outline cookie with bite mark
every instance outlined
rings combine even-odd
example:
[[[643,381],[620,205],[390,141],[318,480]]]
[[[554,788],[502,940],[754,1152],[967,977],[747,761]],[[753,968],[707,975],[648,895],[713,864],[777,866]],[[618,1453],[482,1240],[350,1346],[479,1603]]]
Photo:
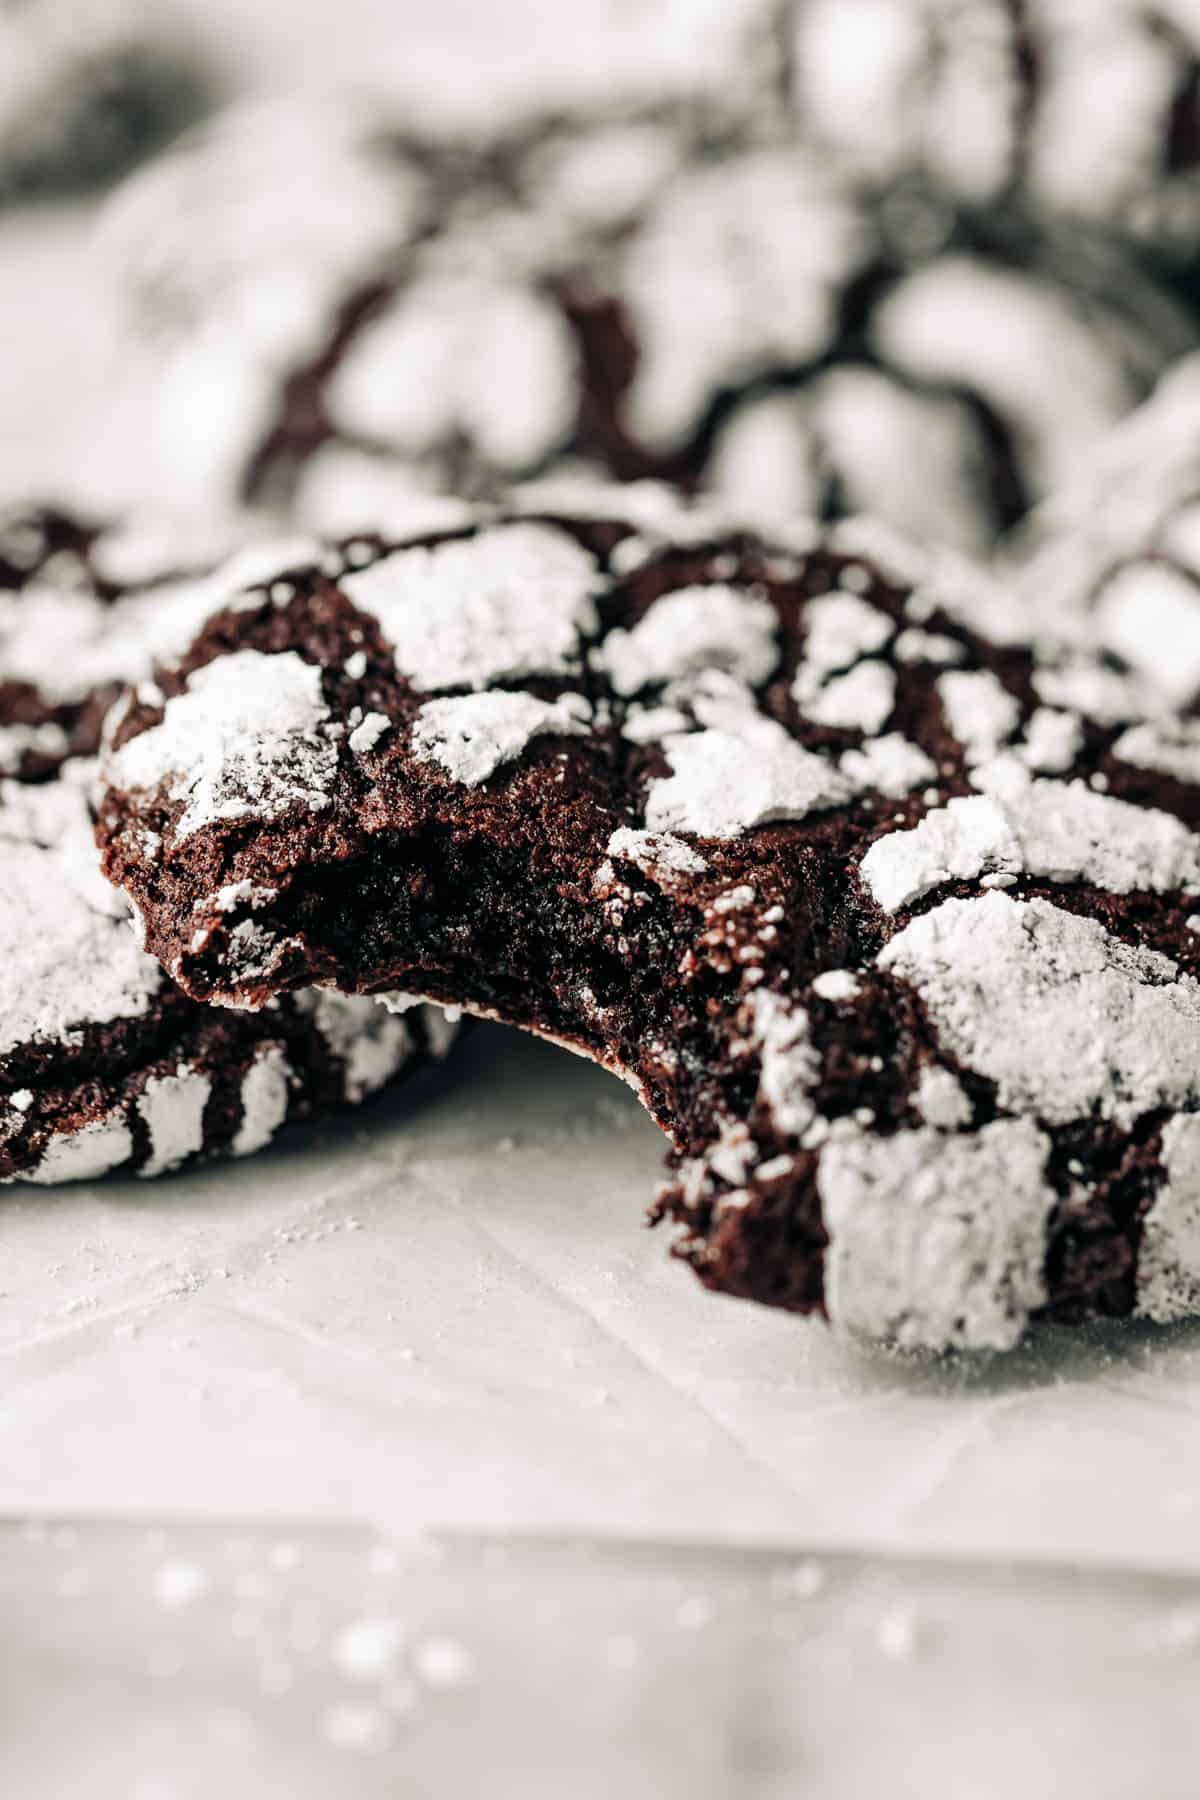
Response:
[[[196,999],[251,1010],[316,981],[354,994],[408,990],[525,1028],[586,1054],[631,1084],[669,1139],[671,1172],[654,1209],[677,1228],[675,1248],[709,1288],[828,1318],[867,1338],[932,1348],[1012,1346],[1032,1319],[1185,1315],[1200,1299],[1200,769],[1185,726],[1152,711],[1137,681],[1074,647],[1051,655],[1029,640],[1019,607],[958,563],[924,561],[863,524],[758,538],[698,508],[609,493],[567,515],[532,499],[412,543],[361,540],[222,609],[151,691],[129,694],[107,747],[100,832],[107,872],[133,898],[152,950]]]

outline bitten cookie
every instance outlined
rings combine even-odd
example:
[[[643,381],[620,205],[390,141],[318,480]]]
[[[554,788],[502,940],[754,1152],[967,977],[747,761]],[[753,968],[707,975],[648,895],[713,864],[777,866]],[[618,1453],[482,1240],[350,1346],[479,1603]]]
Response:
[[[709,1287],[808,1313],[874,1338],[932,1347],[1013,1345],[1032,1317],[1071,1321],[1102,1313],[1178,1317],[1200,1303],[1200,836],[1200,745],[1189,726],[1147,719],[1136,679],[1076,653],[1044,657],[1028,646],[1009,599],[957,566],[925,566],[864,525],[767,543],[654,497],[605,495],[589,514],[481,513],[471,528],[402,546],[361,540],[330,561],[246,593],[212,620],[183,661],[127,701],[109,744],[102,828],[107,872],[132,895],[154,952],[196,997],[244,1008],[314,980],[354,991],[408,989],[522,1026],[585,1053],[630,1083],[671,1140],[673,1171],[656,1209],[680,1228],[676,1248]]]
[[[140,336],[157,346],[153,406],[162,447],[157,462],[184,502],[268,507],[328,533],[390,522],[398,499],[417,490],[489,497],[512,482],[575,470],[713,489],[741,509],[831,517],[866,510],[912,535],[979,552],[1067,475],[1091,440],[1134,406],[1193,331],[1175,302],[1107,245],[1048,243],[1037,229],[1002,218],[958,216],[938,203],[866,199],[832,162],[776,120],[763,141],[682,110],[541,123],[483,150],[413,141],[360,109],[244,108],[201,133],[127,188],[107,226]]]
[[[147,672],[154,656],[182,647],[211,606],[233,590],[203,582],[168,581],[119,595],[98,571],[128,557],[132,542],[43,513],[0,523],[0,773],[28,780],[0,779],[0,1180],[60,1181],[91,1178],[120,1167],[150,1176],[218,1150],[242,1156],[265,1145],[285,1122],[363,1099],[406,1070],[444,1053],[453,1034],[442,1014],[426,1007],[392,1015],[374,1000],[313,992],[286,997],[256,1015],[221,1013],[186,999],[138,943],[127,901],[100,876],[89,799],[105,707],[124,680]],[[260,572],[279,566],[279,546],[253,563]]]

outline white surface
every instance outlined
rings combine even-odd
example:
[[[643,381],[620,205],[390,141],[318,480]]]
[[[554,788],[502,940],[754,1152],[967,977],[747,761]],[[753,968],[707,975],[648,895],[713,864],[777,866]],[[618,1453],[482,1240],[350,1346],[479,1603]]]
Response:
[[[819,1324],[704,1295],[637,1219],[659,1173],[660,1139],[619,1084],[569,1056],[482,1027],[446,1071],[418,1093],[243,1166],[216,1167],[161,1182],[8,1194],[0,1211],[0,1513],[374,1521],[380,1524],[997,1553],[1200,1570],[1200,1329],[1113,1328],[1077,1337],[1048,1331],[1009,1358],[927,1364],[868,1357],[842,1346]]]
[[[7,1660],[0,1702],[7,1796],[40,1800],[395,1800],[614,1800],[952,1800],[1193,1800],[1199,1733],[1194,1702],[1199,1590],[1153,1578],[934,1565],[554,1542],[395,1544],[357,1533],[288,1533],[189,1527],[160,1532],[84,1525],[47,1531],[0,1530],[0,1629],[24,1654]]]

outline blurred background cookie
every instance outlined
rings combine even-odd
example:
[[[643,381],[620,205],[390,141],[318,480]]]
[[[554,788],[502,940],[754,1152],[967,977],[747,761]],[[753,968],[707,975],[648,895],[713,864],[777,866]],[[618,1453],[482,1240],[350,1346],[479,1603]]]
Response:
[[[212,102],[217,86],[215,70],[188,22],[168,0],[4,0],[0,7],[0,204],[50,193],[85,191],[99,187],[167,139]]]
[[[957,210],[932,194],[874,197],[791,129],[733,128],[701,107],[613,108],[600,115],[545,119],[489,141],[416,137],[383,108],[345,100],[236,109],[205,128],[125,187],[101,231],[144,363],[151,472],[174,503],[256,507],[334,532],[373,524],[408,491],[489,495],[516,481],[573,471],[715,489],[748,510],[838,515],[867,510],[912,534],[980,552],[1064,478],[1096,435],[1126,414],[1194,335],[1186,308],[1113,245],[1078,231],[1060,239],[1018,213]]]
[[[1145,241],[1194,266],[1200,207],[1200,14],[1190,0],[783,0],[779,13],[791,103],[804,129],[881,188],[905,179],[925,182],[971,205],[993,205],[1018,196],[1048,217],[1088,220],[1107,231]]]
[[[1041,631],[1095,635],[1110,656],[1133,668],[1150,682],[1164,704],[1192,708],[1200,697],[1200,354],[1176,364],[1146,403],[1096,444],[1070,481],[1032,516],[1009,550],[1008,571]]]

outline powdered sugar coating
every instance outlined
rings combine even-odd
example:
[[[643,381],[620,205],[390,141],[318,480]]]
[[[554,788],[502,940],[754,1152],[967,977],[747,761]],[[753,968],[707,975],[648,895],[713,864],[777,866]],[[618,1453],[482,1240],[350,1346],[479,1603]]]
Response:
[[[826,971],[816,977],[812,984],[813,992],[821,998],[837,1003],[850,1001],[858,997],[861,987],[858,979],[850,970],[840,969]]]
[[[1193,1317],[1200,1308],[1200,1113],[1192,1112],[1169,1119],[1163,1128],[1161,1158],[1167,1176],[1144,1221],[1138,1259],[1136,1309],[1139,1315],[1163,1324]]]
[[[865,656],[872,656],[884,648],[895,633],[895,624],[888,615],[858,596],[847,592],[835,592],[811,598],[805,613],[806,632],[803,648],[803,660],[794,682],[796,698],[801,702],[832,675],[848,669]]]
[[[241,1120],[230,1145],[231,1153],[238,1157],[252,1154],[270,1142],[287,1117],[291,1071],[285,1052],[279,1045],[266,1045],[258,1051],[245,1074],[241,1087]]]
[[[1022,434],[1036,491],[1047,492],[1074,473],[1078,451],[1133,406],[1141,395],[1127,374],[1095,338],[1083,330],[1071,297],[1050,283],[964,256],[946,256],[911,275],[886,298],[876,315],[871,331],[878,351],[904,375],[948,386],[971,385]],[[1048,366],[1057,372],[1053,384],[1044,379]],[[1005,331],[998,337],[993,326],[1003,318]]]
[[[1105,647],[1149,681],[1174,707],[1189,704],[1200,690],[1200,587],[1191,575],[1165,565],[1143,562],[1117,570],[1098,592],[1094,604],[1096,626]]]
[[[649,444],[662,448],[679,443],[698,422],[712,394],[725,384],[745,380],[779,362],[796,365],[816,356],[834,335],[838,289],[866,260],[867,239],[852,200],[794,153],[763,150],[686,172],[668,191],[631,244],[622,268],[621,293],[644,351],[626,407],[633,429]]]
[[[853,1130],[835,1135],[825,1149],[818,1178],[830,1241],[826,1254],[826,1295],[831,1322],[852,1333],[910,1348],[1010,1349],[1022,1337],[1032,1311],[1045,1299],[1044,1264],[1048,1219],[1058,1199],[1044,1172],[1051,1142],[1029,1119],[999,1120],[966,1137],[920,1128],[884,1139]]]
[[[27,1042],[78,1043],[89,1024],[140,1016],[158,992],[162,978],[156,963],[139,950],[129,925],[127,901],[101,880],[96,869],[87,808],[82,792],[53,783],[49,788],[4,789],[0,802],[0,856],[4,865],[0,887],[0,938],[6,949],[0,960],[0,1057]]]
[[[841,771],[858,790],[878,792],[888,797],[899,799],[937,778],[937,766],[926,753],[897,733],[890,733],[868,740],[862,747],[844,752],[840,760]]]
[[[896,673],[880,661],[869,659],[859,663],[845,674],[831,678],[818,693],[804,704],[805,713],[816,723],[835,728],[859,730],[869,737],[877,737],[895,707]]]
[[[1168,705],[1190,705],[1200,689],[1200,546],[1194,526],[1200,489],[1200,355],[1182,358],[1162,380],[1150,399],[1096,442],[1069,479],[1033,516],[1012,557],[1018,592],[1046,638],[1092,635]]]
[[[139,1170],[140,1176],[151,1177],[172,1169],[187,1159],[200,1153],[204,1146],[204,1111],[213,1089],[210,1076],[182,1065],[174,1074],[153,1076],[146,1083],[137,1105],[150,1137],[150,1158]]]
[[[1039,900],[1017,901],[998,891],[975,898],[948,900],[906,925],[883,949],[878,965],[916,987],[944,1045],[962,1064],[996,1083],[998,1103],[1004,1110],[1054,1124],[1099,1115],[1127,1126],[1161,1106],[1192,1107],[1200,1100],[1200,984],[1161,954],[1121,943],[1099,923]]]
[[[375,749],[382,738],[391,727],[391,722],[385,714],[372,712],[365,715],[350,733],[347,740],[348,746],[352,754],[362,756]]]
[[[679,589],[660,597],[631,629],[610,631],[597,658],[618,694],[630,696],[649,686],[685,679],[690,674],[717,669],[755,687],[771,676],[779,660],[777,618],[773,607],[766,601],[720,584]]]
[[[414,1053],[414,1039],[406,1019],[367,996],[311,990],[302,998],[329,1050],[343,1065],[346,1097],[353,1104],[382,1088]]]
[[[356,605],[376,618],[395,651],[397,669],[419,690],[482,686],[535,674],[565,674],[578,665],[583,635],[596,630],[595,598],[600,586],[596,560],[561,531],[531,522],[500,525],[462,541],[401,551],[342,581],[343,589]]]
[[[937,1064],[927,1064],[922,1069],[914,1099],[914,1107],[926,1124],[938,1130],[951,1131],[968,1126],[972,1121],[973,1107],[959,1079],[949,1070]]]
[[[309,538],[294,537],[250,545],[224,560],[212,574],[192,579],[159,580],[106,602],[79,584],[59,585],[46,573],[17,594],[0,596],[0,680],[27,682],[50,701],[75,702],[107,684],[134,683],[148,676],[156,664],[182,655],[194,635],[208,618],[249,590],[261,589],[291,568],[311,560],[319,547]],[[168,540],[157,551],[169,563]]]
[[[486,780],[502,765],[517,759],[534,738],[548,734],[576,736],[588,731],[592,708],[581,696],[567,695],[551,703],[526,694],[496,690],[429,701],[422,706],[412,733],[413,752],[420,761],[436,763],[456,781],[472,787]]]
[[[810,1095],[820,1072],[820,1062],[811,1040],[807,1012],[777,993],[760,989],[751,1001],[758,1052],[760,1057],[759,1100],[770,1108],[776,1127],[782,1133],[802,1138],[818,1116]]]
[[[184,836],[217,819],[255,815],[275,818],[296,805],[317,811],[327,805],[337,765],[337,746],[322,730],[331,717],[323,698],[320,669],[291,652],[273,656],[243,650],[217,666],[196,670],[185,693],[168,700],[161,725],[128,743],[111,758],[111,774],[127,786],[149,789],[163,784],[170,798],[187,802],[175,830]]]
[[[833,763],[795,743],[781,726],[769,719],[750,715],[735,728],[713,728],[665,739],[663,748],[672,775],[650,781],[645,800],[645,821],[650,831],[684,831],[707,837],[730,838],[772,820],[797,819],[847,800],[852,786]]]
[[[1121,734],[1113,744],[1113,755],[1124,762],[1168,775],[1182,782],[1200,784],[1200,722],[1193,719],[1179,720],[1158,720],[1131,727]]]
[[[1012,17],[1003,0],[979,0],[965,9],[925,0],[899,7],[886,0],[802,0],[785,9],[794,66],[794,103],[807,129],[865,176],[886,183],[907,172],[925,168],[954,195],[973,204],[988,203],[1004,188],[1014,152],[1019,100],[1016,57],[1009,41]]]
[[[709,866],[705,858],[683,840],[666,833],[657,833],[621,827],[611,835],[607,847],[607,856],[631,862],[644,873],[658,880],[667,880],[673,877],[704,874]]]
[[[333,732],[354,731],[368,703],[396,722],[394,735],[365,771],[343,754],[329,820],[298,821],[285,851],[306,902],[207,911],[226,841],[236,842],[236,874],[271,888],[243,835],[214,830],[176,860],[190,897],[189,858],[205,873],[205,936],[180,971],[252,1005],[314,968],[355,988],[441,991],[585,1050],[632,1081],[673,1137],[681,1159],[661,1205],[684,1228],[683,1251],[708,1283],[808,1311],[823,1302],[855,1329],[932,1347],[1011,1345],[1033,1312],[1065,1317],[1132,1306],[1139,1223],[1160,1184],[1159,1122],[1200,1103],[1200,955],[1188,927],[1200,890],[1192,797],[1131,756],[1187,741],[1175,720],[1137,714],[1136,686],[1076,645],[1047,651],[1015,629],[997,646],[979,628],[992,614],[941,558],[908,558],[918,586],[905,591],[903,550],[859,524],[809,548],[697,533],[687,508],[684,528],[581,517],[542,527],[588,547],[599,588],[595,626],[577,634],[574,664],[473,689],[461,680],[428,697],[392,668],[339,588],[358,577],[296,577],[297,595],[274,620],[247,614],[246,640],[296,643],[328,664]],[[314,902],[342,853],[363,858],[364,893],[327,929]],[[580,726],[536,753],[528,726],[560,711]],[[123,860],[144,814],[116,795],[112,815]],[[888,708],[837,707],[878,672]],[[477,870],[488,883],[488,931],[477,932],[468,897]],[[1133,708],[1124,724],[1100,721],[1080,705],[1095,677],[1102,709]],[[741,662],[747,602],[767,662]],[[473,526],[480,540],[506,526],[506,514],[484,509]],[[193,655],[229,656],[226,621]],[[121,732],[154,730],[153,704],[140,703]],[[496,762],[497,727],[511,712],[519,728]],[[347,645],[373,645],[352,675]],[[396,906],[381,914],[369,897],[387,889]]]
[[[990,671],[955,671],[939,676],[936,686],[950,729],[963,747],[970,762],[982,762],[994,757],[1000,747],[1015,731],[1020,721],[1021,709],[1016,699]]]
[[[54,1185],[66,1182],[95,1180],[129,1161],[133,1146],[130,1128],[120,1114],[115,1113],[85,1124],[79,1131],[52,1141],[35,1167],[24,1172],[24,1178],[38,1185]]]
[[[0,776],[17,775],[26,757],[43,757],[52,762],[58,762],[69,753],[69,739],[62,726],[52,722],[35,725],[16,725],[0,726]]]
[[[90,808],[97,770],[77,753],[96,741],[107,691],[124,676],[136,681],[144,703],[162,705],[162,693],[145,675],[159,657],[180,652],[203,618],[251,590],[255,609],[262,610],[263,588],[314,553],[312,542],[298,539],[250,545],[209,575],[182,582],[156,580],[159,569],[181,566],[185,552],[168,531],[150,531],[139,549],[140,575],[156,584],[109,599],[92,578],[109,535],[93,540],[73,520],[30,517],[27,559],[7,555],[20,547],[19,520],[6,535],[5,566],[29,572],[26,586],[0,586],[0,742],[7,731],[58,773],[37,783],[0,782],[0,988],[6,973],[12,992],[0,999],[0,1180],[89,1180],[128,1164],[140,1175],[157,1175],[201,1154],[260,1146],[291,1116],[359,1097],[377,1083],[379,1023],[373,1003],[358,1000],[360,1041],[349,1027],[330,1035],[308,1020],[306,999],[287,1000],[259,1020],[217,1021],[173,990],[159,965],[140,948],[127,901],[99,872]],[[63,706],[64,725],[8,726],[9,708],[30,704],[19,687],[3,685],[18,665],[32,677],[36,705]],[[286,1064],[290,1045],[301,1073],[281,1080],[254,1122],[239,1104],[239,1088],[254,1099],[253,1068]],[[277,896],[271,887],[243,880],[226,883],[205,903],[227,913],[261,907]],[[418,1033],[396,1049],[388,1074],[435,1043],[423,1013]],[[161,834],[146,832],[146,853],[161,855]],[[362,1057],[376,1058],[370,1080],[361,1078]]]
[[[349,432],[414,456],[426,456],[459,439],[476,443],[480,455],[499,470],[517,473],[534,468],[571,436],[577,407],[578,377],[575,346],[559,310],[528,286],[491,279],[477,271],[422,280],[404,292],[358,341],[333,381],[329,402],[335,423]]]
[[[1095,792],[1081,782],[1063,783],[1045,780],[990,794],[954,799],[927,814],[913,830],[889,834],[871,846],[859,871],[868,890],[884,911],[894,913],[941,885],[991,874],[1039,876],[1059,881],[1085,881],[1120,895],[1138,890],[1166,893],[1200,884],[1200,842],[1175,816]]]
[[[333,530],[382,525],[403,490],[495,496],[514,479],[580,468],[682,479],[733,496],[748,516],[871,510],[917,536],[981,553],[1058,471],[1135,400],[1191,332],[1148,273],[1059,256],[1032,234],[958,226],[952,207],[888,181],[866,188],[788,106],[787,0],[739,0],[772,71],[730,130],[724,90],[699,108],[624,104],[609,92],[588,117],[527,117],[499,143],[447,141],[442,109],[406,106],[404,131],[360,108],[303,102],[235,113],[168,159],[166,171],[118,204],[108,234],[126,267],[159,447],[147,473],[176,497],[276,506]],[[884,80],[896,118],[919,116],[936,143],[953,141],[937,172],[953,185],[971,160],[986,112],[938,60],[939,29],[927,23],[902,97]],[[657,24],[654,46],[728,40],[729,0],[698,30],[690,0],[676,26]],[[1053,363],[1066,368],[1065,397],[1049,400],[1036,372]],[[855,71],[871,67],[875,42],[854,53]],[[845,69],[824,99],[846,88]]]

